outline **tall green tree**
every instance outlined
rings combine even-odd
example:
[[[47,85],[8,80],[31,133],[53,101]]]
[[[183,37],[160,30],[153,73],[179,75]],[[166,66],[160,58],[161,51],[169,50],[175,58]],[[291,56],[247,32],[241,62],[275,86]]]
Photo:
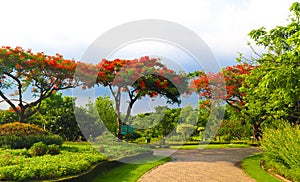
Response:
[[[32,118],[32,122],[41,125],[48,131],[52,133],[57,134],[69,141],[74,141],[78,139],[83,138],[82,134],[75,117],[74,112],[73,106],[75,101],[75,98],[67,96],[62,96],[61,93],[51,95],[48,99],[43,100],[38,113]]]
[[[100,118],[103,123],[108,130],[109,131],[114,135],[116,135],[118,126],[116,120],[117,122],[117,115],[116,117],[114,106],[113,108],[114,103],[110,98],[109,96],[102,96],[104,97],[99,96],[95,102],[95,106]]]
[[[268,31],[264,27],[254,30],[249,33],[250,38],[255,42],[257,46],[261,46],[265,51],[261,54],[256,53],[258,57],[253,60],[255,65],[260,65],[252,71],[250,75],[246,77],[244,85],[240,90],[246,93],[245,99],[247,108],[242,111],[249,116],[249,120],[255,125],[255,135],[256,139],[261,138],[261,127],[267,121],[283,119],[295,123],[300,123],[300,78],[299,80],[300,71],[300,3],[294,2],[290,8],[291,13],[287,26],[278,26]]]

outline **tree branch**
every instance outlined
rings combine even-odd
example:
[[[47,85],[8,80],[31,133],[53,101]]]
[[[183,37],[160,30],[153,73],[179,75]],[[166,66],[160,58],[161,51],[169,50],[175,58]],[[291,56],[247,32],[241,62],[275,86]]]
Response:
[[[18,83],[18,87],[19,97],[19,105],[22,106],[23,106],[22,95],[22,84],[20,80],[16,77],[10,73],[6,72],[4,72],[4,74],[10,77]]]
[[[19,116],[20,114],[20,112],[17,108],[11,101],[11,100],[6,97],[3,93],[4,92],[0,91],[0,95],[4,100],[6,102],[10,105],[13,109],[14,110],[16,111]]]

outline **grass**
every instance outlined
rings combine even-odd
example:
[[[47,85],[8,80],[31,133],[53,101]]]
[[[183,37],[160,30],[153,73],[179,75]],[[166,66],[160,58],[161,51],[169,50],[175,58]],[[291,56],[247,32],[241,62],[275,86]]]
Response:
[[[209,144],[207,145],[190,145],[174,146],[170,146],[171,149],[182,149],[186,150],[199,149],[205,148],[206,149],[210,149],[227,148],[246,148],[250,146],[246,144]]]
[[[136,181],[144,174],[148,171],[157,166],[169,161],[171,159],[170,157],[164,158],[163,158],[159,156],[151,156],[151,157],[134,161],[132,162],[136,163],[140,163],[138,164],[132,164],[126,163],[119,166],[113,169],[106,173],[103,173],[97,176],[93,181],[94,182],[104,181],[107,182],[123,182],[128,181],[132,182]]]
[[[253,178],[258,182],[266,182],[264,181],[273,182],[280,182],[280,180],[274,177],[269,174],[263,169],[262,169],[260,165],[260,161],[262,160],[262,154],[258,154],[258,155],[251,156],[246,158],[242,161],[242,167],[247,174]]]

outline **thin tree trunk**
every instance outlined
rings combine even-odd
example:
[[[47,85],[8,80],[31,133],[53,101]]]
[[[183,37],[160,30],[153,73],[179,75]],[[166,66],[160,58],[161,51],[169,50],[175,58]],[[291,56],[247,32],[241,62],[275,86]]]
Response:
[[[253,136],[256,141],[258,141],[262,139],[262,132],[260,127],[260,123],[257,123],[255,121],[253,126],[254,130]]]

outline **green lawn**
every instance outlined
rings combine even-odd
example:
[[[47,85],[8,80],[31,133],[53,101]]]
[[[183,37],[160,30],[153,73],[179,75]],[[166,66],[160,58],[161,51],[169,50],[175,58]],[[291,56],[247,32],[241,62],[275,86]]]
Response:
[[[133,161],[135,163],[140,163],[138,164],[132,164],[126,163],[114,168],[108,172],[99,175],[92,181],[95,182],[102,182],[100,181],[109,182],[128,182],[128,181],[132,182],[136,181],[144,174],[148,171],[157,166],[169,161],[171,159],[170,157],[164,158],[163,158],[159,156],[152,156],[150,157],[145,159],[141,159]]]
[[[190,145],[174,146],[170,146],[171,149],[182,149],[186,150],[193,149],[199,149],[203,148],[208,149],[227,148],[245,148],[249,147],[249,145],[243,144],[210,144],[206,145]]]
[[[258,154],[260,155],[256,155],[245,158],[242,162],[242,167],[247,174],[253,178],[258,182],[280,182],[280,180],[274,177],[269,174],[263,169],[261,168],[260,163],[260,162],[262,158],[262,154]]]

